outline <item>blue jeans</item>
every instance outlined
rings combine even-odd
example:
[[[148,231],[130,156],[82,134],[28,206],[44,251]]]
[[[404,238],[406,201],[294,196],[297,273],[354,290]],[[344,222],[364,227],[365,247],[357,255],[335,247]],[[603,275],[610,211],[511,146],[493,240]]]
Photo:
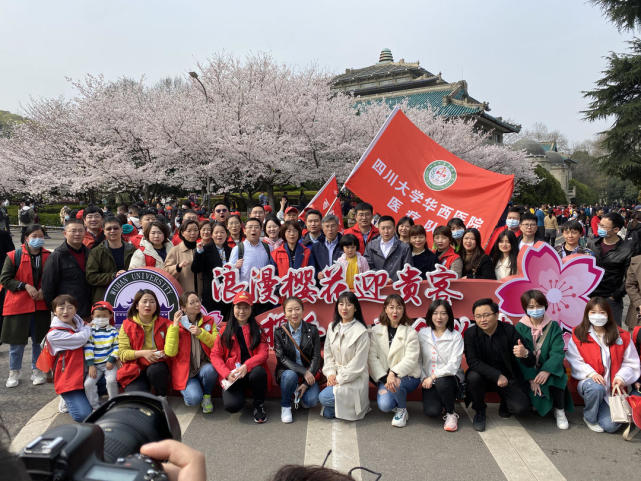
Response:
[[[408,376],[400,378],[400,385],[396,392],[394,393],[387,390],[384,383],[378,383],[377,402],[379,409],[383,412],[389,412],[396,408],[406,408],[407,395],[418,387],[420,379],[411,376]]]
[[[69,413],[74,421],[81,422],[92,412],[92,408],[86,396],[84,389],[78,389],[80,390],[69,391],[61,394],[61,395],[65,402]]]
[[[197,375],[188,379],[185,389],[181,391],[186,406],[194,406],[199,404],[202,400],[204,394],[211,395],[217,379],[218,377],[218,373],[213,367],[211,363],[206,363],[201,365],[200,369]]]
[[[323,412],[323,416],[328,419],[333,419],[335,416],[335,399],[334,395],[333,386],[327,386],[320,392],[319,396],[319,400],[320,404],[324,407]]]
[[[22,367],[22,360],[26,344],[10,344],[9,353],[9,370],[20,370]],[[35,316],[32,316],[30,323],[30,330],[32,345],[32,369],[36,369],[36,363],[41,351],[40,343],[36,341],[35,335],[36,331],[35,327]]]
[[[606,387],[589,379],[582,382],[579,393],[583,398],[585,403],[583,414],[584,418],[589,422],[593,424],[597,424],[603,428],[606,432],[611,433],[616,432],[621,425],[611,421],[609,406],[605,399],[608,395]]]
[[[291,407],[293,397],[298,384],[299,375],[295,372],[291,370],[286,370],[282,372],[280,381],[281,395],[281,407]],[[308,387],[301,399],[303,406],[307,408],[310,408],[318,404],[319,390],[318,382]]]

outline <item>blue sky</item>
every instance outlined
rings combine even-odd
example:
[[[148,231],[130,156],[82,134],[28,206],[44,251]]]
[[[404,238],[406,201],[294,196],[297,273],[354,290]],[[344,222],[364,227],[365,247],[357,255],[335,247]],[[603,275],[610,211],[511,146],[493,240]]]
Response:
[[[583,0],[385,1],[246,1],[225,2],[193,0],[167,1],[104,0],[100,1],[0,0],[0,109],[19,113],[31,98],[68,96],[73,93],[65,77],[78,78],[87,73],[102,73],[108,78],[145,76],[150,82],[166,76],[183,75],[214,52],[223,51],[241,56],[249,52],[268,51],[279,62],[300,66],[315,64],[333,73],[374,64],[382,47],[390,48],[396,60],[416,61],[433,73],[441,72],[447,81],[467,80],[471,96],[490,103],[490,113],[520,123],[526,128],[538,121],[565,134],[572,143],[588,139],[609,124],[583,122],[580,111],[587,106],[581,92],[591,88],[605,66],[604,58],[610,51],[623,52],[631,33],[619,34],[596,7]]]

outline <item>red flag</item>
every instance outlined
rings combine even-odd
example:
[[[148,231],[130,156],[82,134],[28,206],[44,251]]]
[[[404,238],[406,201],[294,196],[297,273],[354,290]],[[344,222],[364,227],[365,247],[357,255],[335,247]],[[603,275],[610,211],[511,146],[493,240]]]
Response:
[[[303,210],[299,216],[300,220],[304,220],[306,211],[313,209],[319,210],[322,214],[322,217],[329,214],[332,214],[337,216],[339,220],[339,227],[342,231],[343,226],[342,211],[340,202],[338,198],[338,192],[339,192],[337,180],[335,174],[333,174]]]
[[[484,243],[488,239],[512,193],[514,184],[514,176],[495,173],[473,165],[455,156],[426,135],[407,118],[400,108],[396,108],[390,115],[381,129],[352,171],[344,185],[357,196],[373,205],[374,211],[382,215],[390,215],[397,219],[403,216],[412,217],[417,224],[424,225],[429,237],[438,225],[445,225],[449,219],[456,217],[461,218],[467,227],[476,227],[480,232]]]

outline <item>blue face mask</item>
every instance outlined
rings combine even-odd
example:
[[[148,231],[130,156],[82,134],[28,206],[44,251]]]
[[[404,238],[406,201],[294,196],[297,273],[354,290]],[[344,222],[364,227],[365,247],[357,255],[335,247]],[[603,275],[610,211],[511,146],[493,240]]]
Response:
[[[608,231],[605,229],[599,227],[597,233],[598,231],[598,235],[600,238],[604,238],[607,237]]]
[[[453,230],[452,233],[452,237],[455,239],[459,239],[463,237],[464,231],[465,230],[461,229],[459,230]]]
[[[508,219],[510,218],[506,219],[506,224],[508,227],[509,228],[516,228],[519,224],[519,220],[515,219]]]
[[[29,246],[35,249],[44,247],[45,242],[44,238],[33,238],[28,241]]]
[[[541,307],[542,308],[528,308],[527,311],[528,316],[538,319],[543,317],[545,313],[545,308]]]

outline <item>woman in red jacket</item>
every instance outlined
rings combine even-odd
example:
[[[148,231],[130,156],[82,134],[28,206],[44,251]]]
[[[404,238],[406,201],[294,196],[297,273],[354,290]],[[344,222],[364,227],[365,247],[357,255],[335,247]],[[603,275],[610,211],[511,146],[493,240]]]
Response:
[[[171,364],[171,376],[173,389],[181,392],[186,406],[201,405],[203,413],[213,413],[211,394],[218,376],[210,361],[210,351],[218,334],[217,328],[213,317],[201,315],[201,303],[196,292],[188,291],[181,295],[179,301],[180,309],[175,313],[173,324],[168,327],[165,352],[168,357],[173,358]]]
[[[160,305],[154,292],[149,289],[141,289],[135,295],[132,304],[128,311],[128,316],[123,322],[118,336],[119,354],[120,359],[123,363],[117,374],[118,383],[126,391],[139,391],[150,392],[152,387],[158,396],[167,396],[169,385],[170,371],[164,351],[167,330],[171,323],[169,319],[160,316]]]
[[[267,418],[264,405],[268,379],[266,365],[268,354],[268,346],[251,311],[252,307],[251,296],[246,291],[241,291],[233,298],[233,310],[226,325],[221,325],[221,334],[217,337],[211,352],[211,361],[219,376],[223,390],[223,402],[225,409],[229,412],[238,412],[243,407],[245,400],[244,390],[249,389],[254,397],[254,407],[253,414],[255,423],[264,423]]]
[[[41,285],[43,271],[50,252],[44,248],[44,231],[40,225],[34,224],[25,227],[25,241],[19,248],[7,254],[0,275],[0,284],[5,287],[6,291],[3,307],[4,322],[2,328],[1,341],[9,345],[9,376],[6,382],[6,387],[10,388],[18,386],[24,350],[29,338],[32,340],[32,371],[31,380],[34,385],[43,384],[46,380],[44,374],[35,367],[40,351],[40,344],[48,330],[50,322],[50,314],[43,297]]]
[[[310,265],[314,265],[314,259],[310,249],[299,243],[302,236],[302,230],[297,221],[286,221],[281,227],[280,232],[280,236],[284,243],[272,251],[272,257],[276,265],[278,276],[285,276],[290,268],[296,269]]]
[[[438,257],[438,263],[443,265],[448,269],[456,272],[459,278],[461,277],[463,268],[463,263],[459,255],[456,253],[454,248],[455,242],[449,227],[445,226],[437,226],[433,233],[433,237],[435,248],[435,252]]]

